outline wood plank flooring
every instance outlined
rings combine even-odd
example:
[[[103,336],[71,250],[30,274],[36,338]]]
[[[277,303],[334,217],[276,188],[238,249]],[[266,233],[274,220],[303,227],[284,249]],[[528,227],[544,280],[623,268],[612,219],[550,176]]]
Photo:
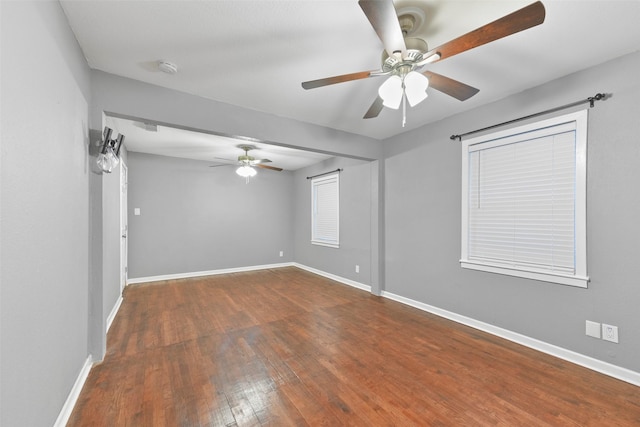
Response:
[[[104,361],[91,370],[68,425],[76,426],[430,426],[640,426],[640,388],[461,325],[294,268],[294,267],[130,286],[108,336],[108,349]]]

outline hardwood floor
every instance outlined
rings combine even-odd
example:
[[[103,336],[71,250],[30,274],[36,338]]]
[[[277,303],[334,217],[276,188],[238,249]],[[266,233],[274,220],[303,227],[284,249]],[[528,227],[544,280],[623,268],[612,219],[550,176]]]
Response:
[[[534,426],[640,426],[640,388],[427,313],[291,267],[131,286],[126,289],[123,303],[108,335],[108,349],[104,362],[92,368],[69,422],[69,426],[242,426],[250,425],[295,426],[469,426],[473,425]]]

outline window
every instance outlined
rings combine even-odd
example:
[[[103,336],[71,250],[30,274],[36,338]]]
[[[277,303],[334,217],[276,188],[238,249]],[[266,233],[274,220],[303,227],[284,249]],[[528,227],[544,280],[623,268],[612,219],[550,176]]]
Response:
[[[312,216],[311,220],[312,228],[312,244],[327,246],[337,248],[339,247],[339,173],[314,178],[311,180],[312,196]]]
[[[587,288],[586,247],[586,176],[587,110],[464,141],[462,155],[462,218],[461,267]]]

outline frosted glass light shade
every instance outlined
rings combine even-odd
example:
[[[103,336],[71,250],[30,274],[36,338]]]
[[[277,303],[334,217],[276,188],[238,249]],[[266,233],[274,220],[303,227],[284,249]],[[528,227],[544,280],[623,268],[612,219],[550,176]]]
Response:
[[[424,75],[414,71],[413,71],[407,74],[404,79],[405,89],[405,93],[410,106],[413,107],[423,101],[428,96],[426,92],[429,84],[428,78]]]
[[[378,93],[380,97],[383,101],[383,106],[393,109],[398,109],[400,105],[402,98],[403,94],[402,83],[402,79],[397,75],[391,75],[379,88]]]
[[[256,170],[250,166],[246,165],[242,166],[240,166],[236,171],[237,174],[241,176],[246,178],[248,177],[252,177],[256,175]]]

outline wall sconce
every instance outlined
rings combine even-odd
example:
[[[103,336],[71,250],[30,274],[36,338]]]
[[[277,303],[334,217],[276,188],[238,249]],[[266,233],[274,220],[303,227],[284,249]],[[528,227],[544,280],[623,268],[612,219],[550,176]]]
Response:
[[[106,126],[103,131],[103,142],[101,151],[98,155],[96,163],[101,170],[106,173],[111,173],[114,168],[119,164],[119,153],[125,136],[120,133],[116,139],[111,140],[112,129]]]

